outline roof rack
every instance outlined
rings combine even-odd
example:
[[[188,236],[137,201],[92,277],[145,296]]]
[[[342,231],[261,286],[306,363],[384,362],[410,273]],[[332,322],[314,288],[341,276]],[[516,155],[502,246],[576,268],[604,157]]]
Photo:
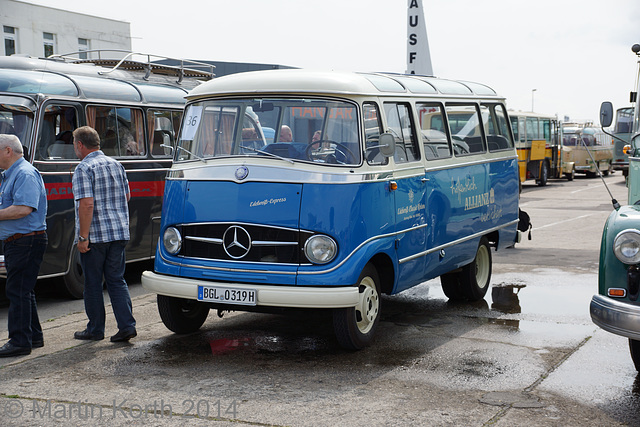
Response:
[[[191,77],[209,80],[215,77],[214,71],[215,65],[200,62],[142,53],[138,53],[125,50],[113,49],[95,49],[68,53],[51,55],[45,59],[78,64],[93,64],[104,67],[112,67],[106,71],[100,71],[99,74],[106,75],[116,70],[141,71],[145,73],[144,80],[148,80],[151,74],[156,74],[168,76],[175,76],[178,78],[177,83],[180,83],[184,77]],[[153,62],[152,58],[157,61],[160,60],[171,60],[179,62],[180,66],[174,66]],[[96,54],[97,58],[80,58],[81,55],[91,56],[91,54]]]

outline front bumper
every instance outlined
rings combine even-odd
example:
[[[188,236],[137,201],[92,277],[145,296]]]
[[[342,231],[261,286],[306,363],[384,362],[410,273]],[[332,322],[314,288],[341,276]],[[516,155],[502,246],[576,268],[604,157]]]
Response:
[[[157,274],[149,270],[142,273],[141,282],[144,289],[162,295],[187,299],[197,300],[198,290],[198,285],[235,288],[239,287],[255,289],[257,294],[257,305],[268,307],[313,308],[345,308],[357,306],[359,299],[358,286],[323,287],[280,286],[256,284],[216,282]],[[242,306],[238,305],[238,310],[242,310]]]
[[[590,313],[592,321],[601,328],[609,332],[636,340],[640,340],[640,306],[617,300],[599,295],[593,295],[590,305]]]

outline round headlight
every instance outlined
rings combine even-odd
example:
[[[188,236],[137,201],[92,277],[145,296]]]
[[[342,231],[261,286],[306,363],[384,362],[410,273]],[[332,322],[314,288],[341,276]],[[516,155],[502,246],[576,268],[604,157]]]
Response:
[[[337,244],[332,238],[322,235],[314,235],[307,240],[304,246],[304,252],[309,261],[316,264],[324,264],[330,262],[335,258],[337,251]]]
[[[640,231],[633,229],[628,229],[620,232],[615,238],[613,244],[614,255],[622,262],[626,264],[635,264],[640,263]]]
[[[176,254],[180,251],[182,243],[182,239],[180,233],[176,228],[172,227],[168,227],[165,231],[163,235],[163,244],[166,250],[171,254]]]

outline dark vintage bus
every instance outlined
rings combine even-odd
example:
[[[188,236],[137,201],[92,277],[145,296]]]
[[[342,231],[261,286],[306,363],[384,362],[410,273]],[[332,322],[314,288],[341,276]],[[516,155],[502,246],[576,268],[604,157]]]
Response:
[[[42,59],[13,56],[0,58],[0,133],[17,135],[25,148],[25,157],[42,173],[47,193],[48,204],[47,227],[49,242],[38,278],[62,277],[61,288],[74,298],[81,298],[83,291],[83,275],[74,241],[74,203],[72,191],[72,176],[79,161],[74,152],[72,133],[77,127],[88,125],[94,127],[101,137],[101,148],[104,153],[119,160],[127,170],[132,197],[129,205],[130,213],[131,239],[126,249],[127,262],[146,260],[154,256],[158,233],[165,174],[172,164],[170,147],[174,145],[181,118],[187,92],[199,83],[213,78],[212,65],[192,63],[175,67],[155,64],[151,55],[138,56],[111,51],[120,58],[110,59],[105,51],[88,52],[99,59],[80,59],[77,53]]]

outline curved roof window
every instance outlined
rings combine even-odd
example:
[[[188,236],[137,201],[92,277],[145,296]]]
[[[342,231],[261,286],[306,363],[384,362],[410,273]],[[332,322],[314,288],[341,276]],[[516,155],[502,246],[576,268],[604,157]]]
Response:
[[[493,89],[485,85],[479,83],[463,81],[462,83],[472,89],[475,94],[479,95],[483,95],[496,96],[497,94]]]
[[[368,79],[377,89],[383,92],[406,92],[406,89],[397,81],[385,76],[380,75],[368,74],[364,74],[364,77]]]
[[[443,94],[454,95],[469,95],[473,92],[466,86],[458,82],[449,80],[437,79],[424,79],[429,83],[434,86],[437,90]]]
[[[180,88],[168,86],[156,85],[136,82],[135,84],[143,95],[144,99],[148,102],[159,103],[175,103],[184,104],[187,91]]]
[[[124,82],[116,80],[88,77],[83,76],[71,76],[77,83],[86,97],[91,98],[116,100],[137,102],[141,101],[141,96],[134,86]]]
[[[38,71],[0,69],[0,91],[8,92],[32,94],[40,93],[52,95],[78,96],[78,92],[77,88],[69,78],[56,74]]]
[[[430,84],[425,81],[416,78],[408,77],[401,77],[399,76],[394,78],[397,80],[411,92],[415,93],[436,94],[437,92],[435,88]]]

